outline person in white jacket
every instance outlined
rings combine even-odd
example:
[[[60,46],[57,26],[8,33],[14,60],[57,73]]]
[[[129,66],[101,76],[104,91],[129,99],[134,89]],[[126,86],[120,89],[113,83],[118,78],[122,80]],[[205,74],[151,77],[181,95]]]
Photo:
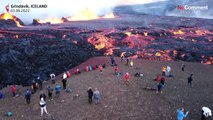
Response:
[[[95,90],[93,93],[96,105],[97,104],[101,103],[100,102],[100,93],[96,87]]]
[[[165,75],[168,77],[170,76],[171,67],[169,66],[167,66]]]
[[[65,73],[64,71],[62,79],[66,79],[67,77],[66,71]]]
[[[206,120],[212,116],[211,110],[207,107],[202,107],[202,114],[201,118],[202,120]]]
[[[47,112],[46,105],[46,101],[45,103],[43,96],[40,101],[41,115],[42,116],[43,116],[43,112],[44,112],[48,115],[50,114]]]
[[[51,75],[50,73],[50,77],[53,85],[54,83],[55,85],[55,74],[53,72]]]

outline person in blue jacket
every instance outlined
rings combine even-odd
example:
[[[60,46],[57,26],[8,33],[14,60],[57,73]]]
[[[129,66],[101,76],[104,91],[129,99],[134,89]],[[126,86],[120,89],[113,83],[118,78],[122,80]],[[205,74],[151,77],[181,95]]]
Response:
[[[55,88],[56,94],[57,99],[58,98],[60,94],[61,86],[58,84],[56,84]]]
[[[184,112],[184,108],[179,108],[177,111],[178,116],[177,117],[178,120],[183,120],[186,116],[187,118],[187,116],[189,112],[188,110],[185,115]]]

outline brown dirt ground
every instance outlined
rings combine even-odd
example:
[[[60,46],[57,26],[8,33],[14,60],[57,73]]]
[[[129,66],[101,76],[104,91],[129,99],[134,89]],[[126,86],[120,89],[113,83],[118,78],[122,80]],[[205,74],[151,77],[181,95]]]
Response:
[[[70,94],[62,91],[59,99],[54,98],[54,101],[47,101],[47,109],[51,116],[40,117],[39,96],[40,91],[33,95],[32,96],[30,105],[26,105],[23,94],[26,87],[18,87],[21,96],[13,99],[10,91],[10,87],[5,88],[0,91],[5,94],[5,98],[0,100],[0,120],[44,120],[42,119],[50,120],[54,119],[55,120],[176,120],[177,115],[176,110],[180,107],[184,107],[189,113],[188,117],[184,120],[199,120],[202,106],[207,106],[213,109],[213,96],[212,92],[213,76],[212,72],[213,70],[213,66],[196,63],[186,63],[186,69],[183,73],[180,68],[183,62],[176,62],[154,61],[139,59],[134,59],[134,67],[124,66],[125,62],[121,63],[120,58],[116,58],[119,68],[122,73],[129,72],[131,76],[129,86],[123,85],[124,81],[124,76],[118,77],[114,75],[114,68],[110,66],[110,59],[107,57],[97,57],[90,59],[79,66],[71,70],[71,74],[77,68],[85,68],[86,65],[93,65],[102,63],[106,63],[107,67],[103,71],[103,75],[100,74],[99,70],[88,72],[84,72],[79,75],[72,75],[68,80],[68,88],[70,88],[74,91]],[[158,83],[152,80],[157,74],[161,73],[161,70],[164,65],[168,65],[172,67],[172,73],[174,77],[167,78],[163,94],[157,94],[155,91],[145,90],[141,88],[147,87],[156,88]],[[97,105],[93,104],[88,104],[87,91],[87,87],[98,88],[101,93],[101,104]],[[191,88],[187,86],[187,77],[192,73],[194,74],[193,87]],[[132,75],[137,72],[141,72],[145,75],[139,78]],[[13,111],[13,116],[9,118],[4,115],[8,111]],[[61,76],[58,76],[57,82],[61,84],[60,80]],[[47,82],[44,85],[44,87],[51,83]],[[80,95],[80,97],[75,97],[76,93]],[[55,97],[54,93],[53,97]],[[60,101],[64,100],[64,102]]]

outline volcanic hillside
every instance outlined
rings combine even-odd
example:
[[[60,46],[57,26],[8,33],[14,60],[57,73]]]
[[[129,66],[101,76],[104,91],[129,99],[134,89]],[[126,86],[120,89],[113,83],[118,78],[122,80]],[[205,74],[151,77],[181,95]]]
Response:
[[[142,58],[152,60],[178,61],[178,60],[190,62],[197,62],[205,64],[213,64],[213,33],[212,28],[213,24],[212,20],[208,19],[187,18],[159,16],[143,15],[137,15],[121,14],[117,11],[115,11],[115,17],[107,19],[103,18],[93,19],[95,20],[79,21],[69,21],[58,24],[48,24],[42,23],[37,26],[31,25],[26,26],[5,28],[0,26],[0,84],[0,88],[9,84],[15,84],[28,85],[36,78],[40,76],[41,80],[47,80],[50,74],[54,73],[57,75],[62,72],[74,67],[80,64],[84,61],[94,56],[107,55],[120,56],[125,54],[125,57]]]
[[[54,120],[128,120],[177,120],[176,110],[181,107],[183,107],[187,110],[189,110],[189,116],[184,120],[196,120],[200,119],[201,109],[202,106],[206,106],[213,110],[213,103],[212,105],[213,98],[212,91],[213,77],[212,73],[213,67],[208,65],[204,65],[199,63],[173,62],[144,60],[140,59],[133,59],[134,63],[133,67],[127,66],[125,60],[122,64],[119,58],[116,58],[116,63],[118,63],[119,71],[122,73],[129,72],[131,76],[129,86],[124,85],[124,79],[123,75],[119,77],[114,75],[114,67],[110,66],[110,61],[109,57],[99,57],[97,58],[92,58],[82,64],[74,69],[70,70],[72,74],[68,81],[68,88],[70,88],[74,91],[71,93],[66,93],[65,91],[61,91],[61,95],[59,99],[55,99],[55,94],[53,95],[54,99],[53,101],[47,101],[47,109],[51,116],[52,117],[45,116],[40,118],[39,97],[39,92],[32,95],[31,105],[26,105],[24,100],[23,91],[27,88],[18,87],[21,96],[16,98],[11,97],[10,87],[4,88],[1,92],[5,93],[5,98],[0,100],[0,119],[7,120]],[[168,65],[172,68],[171,72],[174,77],[166,78],[165,87],[163,90],[163,94],[158,94],[154,91],[145,89],[143,88],[156,88],[158,83],[152,80],[161,72],[161,70],[164,65]],[[98,88],[101,93],[101,104],[97,105],[93,104],[88,104],[87,91],[87,87]],[[102,64],[106,63],[106,68],[103,69],[103,75],[100,74],[99,70],[95,70],[88,72],[83,72],[78,75],[74,75],[73,72],[77,68],[84,68],[88,65],[93,65]],[[192,73],[194,74],[193,87],[187,86],[187,77]],[[3,115],[9,111],[13,112],[13,115],[10,119]],[[145,75],[142,77],[134,77],[135,72],[141,72]],[[45,87],[52,84],[49,81],[44,83],[44,90],[47,94]],[[181,69],[181,64],[186,64],[186,68],[184,72]],[[61,84],[60,80],[61,76],[58,76],[57,82]],[[80,97],[75,97],[77,93]]]

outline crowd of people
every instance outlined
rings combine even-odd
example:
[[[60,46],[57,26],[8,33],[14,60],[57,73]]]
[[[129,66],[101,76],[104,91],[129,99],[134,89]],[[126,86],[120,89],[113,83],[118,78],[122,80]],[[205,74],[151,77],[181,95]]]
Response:
[[[31,89],[26,89],[25,93],[24,94],[26,100],[26,104],[30,104],[32,94],[35,94],[38,90],[42,91],[40,93],[40,99],[39,103],[41,111],[41,115],[42,117],[45,112],[48,116],[46,101],[46,95],[43,91],[43,83],[41,79],[40,81],[40,77],[37,77],[36,80],[32,81]],[[55,90],[55,97],[57,100],[60,96],[61,89],[66,90],[67,88],[67,79],[71,77],[71,75],[70,71],[65,71],[67,72],[64,72],[61,79],[60,78],[62,85],[62,89],[60,84],[58,83],[56,79],[56,75],[53,73],[50,74],[50,79],[52,84],[48,85],[47,87],[48,99],[49,101],[53,100],[53,91]],[[158,75],[157,76],[154,80],[158,82],[156,89],[156,93],[163,93],[163,89],[165,86],[166,77],[174,77],[171,73],[171,67],[169,66],[163,66],[162,69],[162,73]],[[96,87],[93,91],[92,87],[89,87],[87,91],[88,97],[88,104],[92,104],[94,99],[96,105],[100,104],[101,102],[101,94],[100,92]],[[103,70],[106,66],[105,64],[101,65],[101,63],[98,67],[98,65],[90,66],[86,66],[85,71],[86,72],[88,72],[94,70],[99,69],[100,73],[100,75],[103,75]],[[211,111],[208,107],[202,107],[202,111],[201,120],[206,120],[212,116]],[[119,68],[116,62],[112,56],[111,59],[111,66],[113,66],[114,70],[114,74],[118,77],[122,76],[122,74],[119,70]],[[179,108],[177,111],[177,118],[178,120],[182,120],[189,115],[189,110],[185,114],[184,112],[184,108]],[[124,84],[124,85],[128,85],[131,83],[129,82],[131,78],[129,73],[127,72],[123,74]],[[126,58],[126,65],[132,67],[133,67],[134,63],[132,59],[131,61],[130,58]],[[16,87],[15,85],[11,85],[12,96],[16,98]],[[193,87],[192,83],[193,79],[193,74],[189,74],[191,75],[188,78],[188,86]],[[135,74],[135,77],[141,77],[144,75],[140,72],[139,72]],[[81,70],[80,69],[76,69],[75,74],[76,75],[80,74]],[[185,69],[185,64],[182,64],[181,69],[184,73]],[[125,58],[123,57],[125,56],[121,56],[121,62],[122,64]],[[54,88],[55,85],[55,89]]]

